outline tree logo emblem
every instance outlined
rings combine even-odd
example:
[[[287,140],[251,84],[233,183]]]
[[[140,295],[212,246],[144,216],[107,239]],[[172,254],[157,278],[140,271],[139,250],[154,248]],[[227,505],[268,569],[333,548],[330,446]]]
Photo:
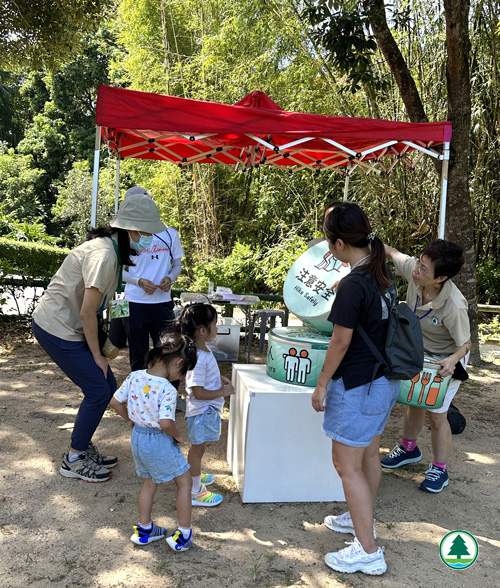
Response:
[[[442,538],[440,545],[440,556],[443,562],[449,567],[455,569],[464,569],[470,567],[476,561],[478,554],[478,544],[474,536],[467,532],[461,530],[457,530],[449,533]]]

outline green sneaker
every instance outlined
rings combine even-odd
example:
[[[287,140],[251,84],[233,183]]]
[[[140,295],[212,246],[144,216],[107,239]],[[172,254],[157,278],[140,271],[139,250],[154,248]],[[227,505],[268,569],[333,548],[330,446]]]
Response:
[[[213,507],[219,505],[223,500],[222,495],[212,492],[207,490],[204,484],[201,484],[200,492],[196,493],[192,493],[192,506]]]
[[[214,483],[215,479],[213,475],[211,474],[202,474],[200,480],[203,485],[208,486]]]

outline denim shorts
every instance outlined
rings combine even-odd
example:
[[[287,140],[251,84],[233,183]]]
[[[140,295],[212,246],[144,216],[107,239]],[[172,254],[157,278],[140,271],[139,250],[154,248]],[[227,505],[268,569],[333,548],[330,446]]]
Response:
[[[215,442],[219,440],[221,431],[221,417],[218,410],[210,405],[204,413],[194,416],[186,418],[189,436],[190,440],[193,445],[199,445],[206,442]]]
[[[383,376],[372,382],[346,391],[342,378],[330,380],[327,389],[323,427],[323,432],[333,440],[352,447],[368,447],[375,436],[380,435],[383,431],[393,406],[399,394],[400,380],[389,380]]]
[[[131,442],[131,447],[136,467],[136,471],[139,476],[143,478],[151,478],[154,483],[161,483],[170,481],[186,472],[190,467],[180,449],[171,436],[167,434],[160,429],[151,427],[147,427],[135,424],[132,431]]]

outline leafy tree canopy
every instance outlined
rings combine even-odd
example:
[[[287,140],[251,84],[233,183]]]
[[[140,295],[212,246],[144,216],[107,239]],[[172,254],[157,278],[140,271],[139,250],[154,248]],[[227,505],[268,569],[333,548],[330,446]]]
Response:
[[[46,0],[42,1],[26,0],[5,0],[0,3],[0,21],[2,25],[2,34],[0,38],[0,67],[11,70],[27,66],[37,69],[43,66],[53,69],[78,50],[81,37],[85,32],[94,28],[106,14],[106,8],[111,5],[111,0]]]

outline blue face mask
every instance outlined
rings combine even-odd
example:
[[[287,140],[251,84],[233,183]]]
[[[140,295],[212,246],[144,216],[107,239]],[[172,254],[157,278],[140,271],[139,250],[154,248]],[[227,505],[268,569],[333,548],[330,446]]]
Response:
[[[151,244],[153,239],[153,235],[148,236],[142,235],[141,234],[140,239],[137,243],[132,239],[130,239],[130,244],[131,248],[137,251],[140,251],[145,250],[149,248]]]

